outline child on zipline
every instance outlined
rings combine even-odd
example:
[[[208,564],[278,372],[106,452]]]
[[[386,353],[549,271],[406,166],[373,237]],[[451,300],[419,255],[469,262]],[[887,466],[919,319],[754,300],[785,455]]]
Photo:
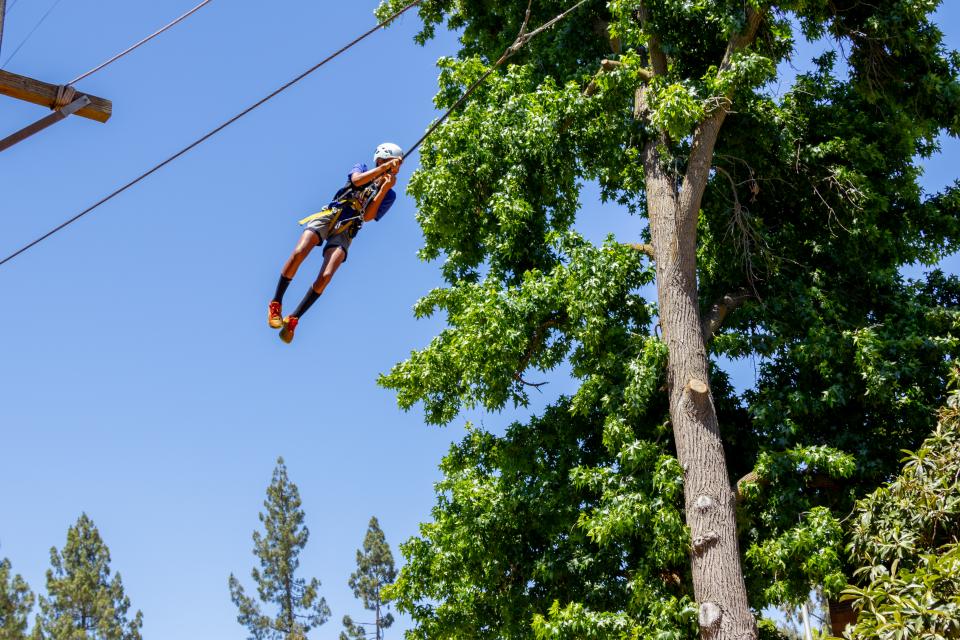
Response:
[[[396,176],[403,159],[401,147],[391,143],[385,143],[377,147],[374,156],[375,167],[369,171],[365,163],[358,163],[349,171],[347,184],[339,190],[325,209],[300,221],[306,227],[295,248],[283,267],[274,297],[268,306],[268,323],[271,328],[280,329],[280,338],[287,343],[291,343],[298,321],[322,293],[339,267],[346,260],[349,247],[364,221],[381,220],[396,200],[396,193],[392,188],[396,183]],[[303,261],[313,248],[325,241],[323,263],[318,276],[311,288],[291,315],[282,317],[282,297]]]

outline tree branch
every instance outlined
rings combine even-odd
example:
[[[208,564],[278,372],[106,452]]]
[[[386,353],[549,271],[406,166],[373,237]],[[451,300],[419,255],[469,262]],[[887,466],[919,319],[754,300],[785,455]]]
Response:
[[[735,250],[739,253],[751,287],[755,293],[755,274],[752,257],[752,249],[754,245],[763,248],[765,244],[760,236],[754,229],[748,212],[741,204],[738,193],[738,185],[731,174],[719,165],[714,165],[717,175],[725,176],[730,185],[733,202],[732,214],[727,229],[727,234],[732,240]],[[750,165],[744,162],[750,174],[750,178],[744,183],[739,183],[749,185],[751,196],[751,202],[755,201],[760,190]]]
[[[651,77],[658,75],[665,75],[668,70],[668,61],[662,47],[662,43],[658,34],[652,32],[649,28],[649,13],[645,3],[641,0],[639,7],[635,13],[635,18],[640,21],[643,29],[649,35],[647,44],[652,70]],[[646,85],[644,84],[636,88],[634,102],[634,119],[639,120],[643,118],[648,109],[645,94]],[[662,133],[663,142],[667,141],[666,133]]]
[[[614,70],[621,66],[622,62],[615,60],[603,59],[600,63],[600,68],[595,74],[593,78],[583,91],[583,96],[590,97],[596,94],[599,89],[597,79],[603,74]],[[637,72],[643,82],[649,81],[653,76],[653,71],[646,69],[642,69]]]
[[[709,343],[723,323],[728,314],[741,306],[748,300],[754,297],[747,289],[743,288],[734,293],[725,295],[712,305],[709,311],[702,319],[702,332],[705,343]]]
[[[736,500],[737,504],[741,504],[744,498],[743,489],[747,484],[759,484],[762,486],[767,485],[769,481],[765,479],[761,481],[755,471],[751,471],[737,481],[735,486]]]
[[[548,329],[558,325],[560,321],[560,317],[552,317],[542,322],[535,330],[534,334],[521,360],[519,367],[513,376],[515,380],[526,386],[538,388],[547,383],[529,383],[521,376],[529,365],[530,361],[542,345],[548,333]]]
[[[681,211],[688,215],[695,215],[699,209],[711,166],[714,147],[720,130],[725,119],[732,95],[723,95],[717,106],[713,109],[705,120],[699,124],[693,135],[687,173],[684,178],[681,193]],[[731,36],[722,62],[718,71],[718,76],[728,71],[732,64],[733,55],[751,44],[755,39],[762,17],[761,13],[746,2],[747,25],[743,31]]]
[[[652,260],[656,260],[655,256],[654,249],[652,244],[630,243],[624,243],[624,245],[633,249],[648,256]]]
[[[619,61],[604,59],[600,63],[600,69],[595,73],[593,78],[584,89],[582,93],[584,96],[589,97],[594,96],[599,89],[597,80],[602,74],[616,69],[621,64]]]
[[[537,389],[549,383],[546,381],[535,383],[529,382],[524,379],[521,375],[516,375],[515,379],[525,386],[529,386]]]
[[[645,3],[641,1],[639,7],[636,13],[641,24],[648,35],[648,45],[651,63],[655,75],[663,75],[667,73],[668,67],[668,62],[662,47],[662,43],[658,34],[652,32],[648,29],[649,23],[649,13]]]
[[[745,7],[747,22],[746,28],[741,32],[735,34],[729,39],[724,58],[718,73],[722,73],[730,68],[733,54],[748,46],[755,40],[757,31],[761,22],[762,14],[747,2]]]
[[[806,478],[806,486],[811,489],[818,489],[837,490],[841,488],[842,484],[832,477],[826,474],[820,473],[815,473],[811,474],[803,474]],[[763,487],[769,485],[770,481],[768,478],[760,478],[755,471],[751,471],[737,481],[736,486],[736,501],[739,505],[744,500],[743,490],[746,485],[753,484],[757,484]]]

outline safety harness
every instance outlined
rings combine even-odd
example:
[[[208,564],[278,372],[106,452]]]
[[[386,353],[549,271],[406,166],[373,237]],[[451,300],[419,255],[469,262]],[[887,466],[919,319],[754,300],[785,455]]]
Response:
[[[315,219],[334,213],[328,224],[328,235],[332,236],[347,232],[352,239],[358,233],[363,223],[363,216],[366,209],[378,191],[378,187],[373,180],[365,186],[356,186],[349,179],[347,184],[336,192],[330,206],[299,221],[299,225],[304,225]]]

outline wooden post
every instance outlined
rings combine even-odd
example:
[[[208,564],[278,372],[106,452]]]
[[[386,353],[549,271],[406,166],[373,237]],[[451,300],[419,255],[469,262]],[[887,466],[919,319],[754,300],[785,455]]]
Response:
[[[804,630],[804,640],[813,640],[812,630],[809,618],[809,610],[807,602],[804,602],[801,608],[801,614]]]
[[[59,86],[43,82],[27,77],[0,70],[0,95],[5,95],[49,108],[53,108],[56,102]],[[76,115],[103,123],[107,121],[112,115],[112,104],[109,100],[95,96],[89,95],[90,104],[77,112]]]
[[[4,21],[6,5],[6,0],[0,0],[0,53],[2,53],[2,48],[4,25]]]
[[[858,614],[853,608],[850,601],[829,600],[829,609],[831,626],[834,636],[841,638],[847,625],[856,625]]]

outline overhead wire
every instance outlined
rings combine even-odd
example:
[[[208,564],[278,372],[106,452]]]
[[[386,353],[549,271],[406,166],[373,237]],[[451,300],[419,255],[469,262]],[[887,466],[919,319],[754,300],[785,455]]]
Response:
[[[70,86],[96,73],[170,29],[198,11],[213,0],[202,0],[201,2],[164,26],[95,67],[66,83],[65,86]],[[55,3],[23,41],[0,68],[5,67],[17,52],[26,42],[33,33],[43,22],[61,0],[57,0]],[[13,0],[7,10],[8,15],[18,0]]]
[[[201,144],[238,120],[311,74],[324,65],[377,31],[383,28],[411,9],[420,4],[424,0],[413,0],[378,24],[291,80],[180,150],[112,192],[95,203],[17,250],[0,261],[1,266],[68,226]],[[488,77],[500,66],[524,46],[535,36],[551,27],[589,0],[581,0],[573,6],[529,33],[526,30],[530,15],[530,1],[519,35],[498,60],[476,81],[463,94],[438,120],[434,122],[415,144],[403,155],[404,159],[413,153],[480,85]]]
[[[172,21],[146,37],[92,69],[78,76],[66,84],[69,86],[75,84],[99,71],[143,45],[173,27],[198,11],[204,6],[210,3],[213,0],[204,0]]]
[[[532,0],[529,0],[525,16],[518,35],[514,42],[505,50],[501,56],[481,77],[471,84],[461,96],[441,117],[436,120],[420,138],[403,154],[404,160],[415,151],[449,116],[453,112],[462,105],[475,90],[497,69],[538,34],[548,29],[587,2],[589,0],[582,0],[531,32],[526,31],[530,16]]]
[[[146,171],[113,191],[93,204],[4,258],[0,262],[1,266],[68,226],[188,152],[287,89],[294,85],[375,32],[381,29],[412,8],[420,4],[424,0],[414,0],[381,22],[266,96],[248,107],[196,140]]]
[[[51,7],[47,10],[7,59],[0,65],[0,69],[4,69],[8,63],[13,59],[20,50],[30,39],[33,35],[62,1],[63,0],[55,0]]]
[[[4,21],[7,11],[5,0],[0,0],[0,53],[2,53],[3,36],[4,28]]]

